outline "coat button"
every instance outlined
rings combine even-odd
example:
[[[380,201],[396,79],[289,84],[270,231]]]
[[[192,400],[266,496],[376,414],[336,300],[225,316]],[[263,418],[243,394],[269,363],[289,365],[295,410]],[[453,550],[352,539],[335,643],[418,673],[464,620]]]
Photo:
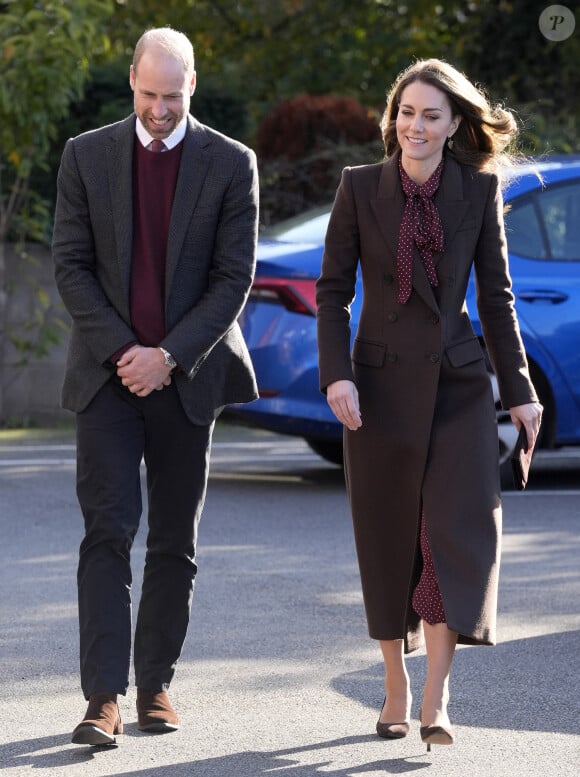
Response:
[[[384,277],[384,281],[386,285],[390,285],[392,284],[394,280],[393,275],[389,274],[385,274]]]
[[[435,364],[439,362],[439,356],[437,353],[434,353],[430,354],[429,358],[432,363]]]
[[[398,317],[396,313],[394,312],[392,312],[388,314],[388,321],[392,323],[396,322],[398,319]]]
[[[393,363],[394,363],[397,361],[397,357],[398,358],[396,353],[389,352],[387,355],[387,358],[388,362]]]

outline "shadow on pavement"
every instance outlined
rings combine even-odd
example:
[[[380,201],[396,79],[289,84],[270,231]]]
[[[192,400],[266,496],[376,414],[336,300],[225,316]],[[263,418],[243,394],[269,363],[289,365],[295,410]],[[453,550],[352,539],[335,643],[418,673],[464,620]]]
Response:
[[[449,708],[452,721],[460,726],[540,732],[550,732],[577,735],[580,716],[580,684],[577,671],[580,648],[580,631],[570,631],[502,643],[494,647],[461,647],[456,654],[451,682],[451,700]],[[370,668],[336,678],[333,685],[338,692],[366,706],[372,698],[378,714],[382,701],[383,666],[378,664]],[[413,716],[418,719],[423,684],[425,679],[426,659],[424,655],[407,657],[407,662],[414,697]]]
[[[109,777],[159,777],[169,775],[173,777],[191,777],[194,769],[196,777],[223,777],[230,774],[239,777],[259,777],[283,768],[283,774],[292,777],[312,777],[315,773],[331,777],[351,777],[382,771],[388,774],[404,774],[430,767],[430,762],[413,762],[413,756],[406,758],[380,759],[363,764],[336,769],[328,768],[331,762],[327,759],[316,761],[316,751],[368,743],[377,739],[375,735],[346,737],[297,747],[268,752],[250,751],[177,764],[166,764],[140,770],[115,772],[115,760],[119,758],[117,747],[69,748],[70,734],[16,742],[0,747],[0,763],[6,768],[30,767],[40,769],[74,768],[75,764],[82,768],[82,764],[91,761],[94,757],[105,758],[111,755]],[[301,763],[292,757],[312,753],[308,764]],[[56,752],[48,754],[39,752],[51,748],[59,748]]]
[[[580,697],[575,669],[580,651],[580,630],[506,642],[493,648],[461,648],[456,654],[450,711],[452,719],[458,726],[569,734],[577,735],[580,716]],[[262,777],[278,770],[291,777],[311,777],[317,773],[332,777],[354,777],[368,773],[404,774],[432,766],[428,760],[413,760],[426,754],[421,750],[405,758],[380,758],[366,763],[333,769],[327,751],[319,761],[317,751],[360,745],[373,746],[374,741],[385,752],[385,743],[372,733],[312,743],[298,747],[269,751],[249,751],[175,764],[165,764],[141,770],[115,772],[118,747],[71,747],[68,734],[13,742],[0,746],[0,762],[3,768],[72,769],[97,759],[110,759],[110,777],[123,774],[127,777],[190,777],[194,769],[196,777],[222,777],[229,774],[238,777]],[[382,665],[377,664],[366,669],[337,677],[332,686],[341,694],[378,711],[381,703]],[[425,655],[408,657],[408,665],[414,693],[413,716],[417,717],[425,671]],[[124,737],[145,736],[129,725]],[[370,715],[368,728],[372,731],[374,717]]]

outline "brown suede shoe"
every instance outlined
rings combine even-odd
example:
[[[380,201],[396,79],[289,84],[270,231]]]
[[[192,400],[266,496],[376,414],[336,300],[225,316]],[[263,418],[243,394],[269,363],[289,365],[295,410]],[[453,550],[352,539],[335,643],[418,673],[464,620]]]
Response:
[[[93,745],[111,745],[116,743],[116,735],[123,733],[123,727],[117,702],[117,695],[109,692],[102,692],[90,696],[88,707],[84,718],[76,727],[73,732],[71,741],[76,744]]]
[[[163,691],[154,692],[146,689],[137,688],[137,700],[138,728],[142,731],[158,733],[167,733],[179,729],[179,719],[170,702],[167,692]]]

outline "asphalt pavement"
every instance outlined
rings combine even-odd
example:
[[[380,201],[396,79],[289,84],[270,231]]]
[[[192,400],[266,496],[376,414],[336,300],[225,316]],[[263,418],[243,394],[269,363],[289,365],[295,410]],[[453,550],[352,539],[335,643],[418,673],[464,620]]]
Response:
[[[382,670],[377,645],[367,637],[348,510],[341,471],[317,458],[302,441],[220,425],[216,434],[208,496],[199,538],[199,566],[190,631],[170,694],[183,722],[179,732],[154,736],[140,733],[136,726],[134,687],[120,703],[126,731],[115,747],[97,748],[71,745],[70,733],[85,711],[77,674],[76,565],[81,525],[74,489],[74,439],[70,430],[0,433],[0,766],[3,775],[109,776],[160,777],[317,777],[371,777],[418,772],[439,777],[578,777],[580,766],[580,452],[572,450],[536,458],[528,491],[504,494],[504,547],[500,587],[499,642],[495,648],[459,648],[452,676],[450,714],[458,736],[454,747],[436,747],[429,754],[420,740],[418,716],[426,659],[422,650],[407,659],[414,694],[412,731],[399,741],[380,740],[373,731],[382,701]],[[140,531],[133,552],[135,604],[138,599],[145,533]]]

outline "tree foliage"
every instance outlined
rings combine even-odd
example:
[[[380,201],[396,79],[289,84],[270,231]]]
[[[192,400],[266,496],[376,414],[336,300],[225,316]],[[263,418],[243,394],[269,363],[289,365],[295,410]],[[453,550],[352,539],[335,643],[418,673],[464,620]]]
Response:
[[[528,152],[579,150],[580,144],[576,130],[578,107],[572,98],[580,85],[580,26],[569,39],[559,42],[548,41],[539,31],[538,18],[547,5],[545,0],[380,0],[165,0],[162,5],[155,0],[117,0],[109,28],[115,51],[127,60],[138,37],[147,26],[169,24],[187,33],[195,44],[198,72],[198,90],[193,102],[193,110],[206,109],[216,95],[241,97],[248,111],[237,134],[253,144],[259,124],[279,102],[301,94],[350,96],[374,110],[382,110],[387,89],[397,73],[414,59],[433,56],[446,59],[483,84],[493,100],[503,101],[517,110],[525,127],[524,140]]]
[[[385,89],[396,73],[414,56],[427,56],[449,44],[450,32],[442,4],[428,0],[409,0],[405,3],[394,0],[240,0],[169,0],[161,6],[156,0],[118,0],[112,24],[119,50],[125,53],[147,26],[170,24],[188,34],[194,44],[200,73],[200,90],[207,74],[219,74],[223,84],[241,91],[256,117],[260,118],[280,100],[289,99],[298,93],[350,95],[371,106],[383,103]],[[459,8],[466,3],[448,2],[445,7]]]
[[[580,18],[577,13],[577,25],[574,34],[562,41],[550,41],[541,33],[538,22],[541,12],[550,4],[542,0],[481,0],[469,5],[464,24],[459,28],[455,45],[457,58],[472,78],[480,82],[493,97],[516,109],[524,129],[523,139],[526,150],[533,153],[560,152],[567,153],[580,150],[578,131],[579,104],[576,97],[580,90]]]
[[[46,163],[51,142],[57,134],[57,123],[66,115],[70,103],[81,94],[88,69],[88,53],[105,45],[102,23],[112,9],[110,0],[78,0],[74,4],[63,0],[6,0],[0,15],[1,46],[0,55],[0,145],[2,152],[0,160],[0,242],[6,238],[15,217],[19,215],[28,198],[28,182],[33,169]]]
[[[19,332],[9,331],[5,322],[7,289],[5,261],[5,245],[8,237],[15,242],[17,254],[23,262],[28,260],[24,239],[44,240],[48,238],[51,212],[50,203],[29,185],[34,171],[47,166],[51,144],[57,135],[59,122],[66,116],[71,102],[81,94],[88,71],[89,53],[103,48],[106,43],[103,24],[112,11],[112,0],[77,0],[73,3],[65,0],[5,0],[0,6],[0,365],[4,360],[6,342],[10,339],[23,358],[40,356],[47,352],[53,342],[59,319],[48,303],[43,289],[34,289],[38,305],[32,321],[26,324],[26,338]],[[0,385],[0,419],[2,415],[2,389]]]

